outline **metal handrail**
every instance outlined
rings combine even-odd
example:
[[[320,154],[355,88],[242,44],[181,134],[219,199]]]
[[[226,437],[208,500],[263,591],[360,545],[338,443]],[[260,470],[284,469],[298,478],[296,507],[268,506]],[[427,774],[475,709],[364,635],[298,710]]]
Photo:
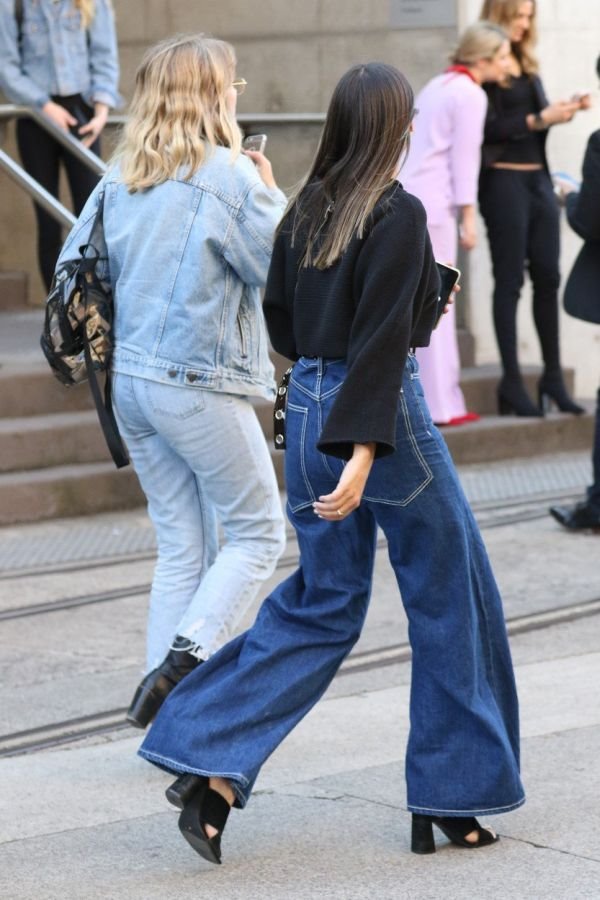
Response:
[[[80,141],[58,126],[39,110],[30,107],[5,104],[0,106],[0,123],[16,118],[28,118],[34,121],[58,142],[67,149],[81,162],[98,175],[103,175],[107,168],[104,162],[94,153],[82,145]],[[76,218],[72,213],[23,169],[16,161],[0,148],[0,166],[18,186],[22,188],[62,226],[70,228],[75,224]]]
[[[106,164],[95,154],[69,133],[59,127],[41,111],[34,108],[12,104],[0,104],[0,124],[16,118],[28,118],[34,121],[79,160],[98,175],[103,175],[107,169]],[[63,226],[71,228],[77,219],[64,205],[47,191],[0,147],[0,169],[4,170],[14,182],[28,193],[31,197]],[[325,120],[325,113],[244,113],[237,116],[237,120],[242,127],[253,125],[322,125]],[[128,116],[118,114],[109,116],[108,125],[117,126],[125,124]]]

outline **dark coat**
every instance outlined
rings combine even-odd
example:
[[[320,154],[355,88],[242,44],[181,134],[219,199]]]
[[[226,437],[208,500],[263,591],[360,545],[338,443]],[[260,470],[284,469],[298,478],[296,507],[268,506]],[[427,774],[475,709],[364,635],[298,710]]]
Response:
[[[583,179],[579,192],[568,194],[566,207],[569,224],[585,242],[574,264],[565,287],[564,300],[565,310],[574,317],[600,325],[600,130],[596,130],[589,139],[583,165]]]

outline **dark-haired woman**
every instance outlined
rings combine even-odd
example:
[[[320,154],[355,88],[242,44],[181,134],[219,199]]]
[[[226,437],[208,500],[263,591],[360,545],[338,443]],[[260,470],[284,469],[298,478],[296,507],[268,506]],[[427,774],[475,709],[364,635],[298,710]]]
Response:
[[[264,306],[273,346],[295,362],[290,380],[286,411],[288,515],[298,535],[300,567],[265,600],[251,629],[222,648],[169,695],[139,752],[144,758],[180,776],[166,793],[182,809],[178,825],[187,841],[207,860],[221,862],[220,839],[231,805],[245,806],[262,764],[282,740],[320,698],[361,633],[370,595],[378,525],[383,530],[408,617],[413,654],[410,737],[407,752],[408,809],[413,813],[413,851],[434,852],[433,823],[461,847],[483,847],[498,838],[475,819],[475,815],[511,811],[524,801],[520,779],[517,699],[501,603],[481,538],[456,476],[443,439],[433,425],[419,384],[418,365],[410,348],[428,344],[436,312],[439,287],[423,206],[397,182],[399,162],[405,154],[414,110],[412,89],[402,74],[391,66],[375,63],[350,68],[334,91],[317,155],[306,180],[289,207],[275,242]]]
[[[487,227],[494,278],[493,312],[495,331],[504,374],[498,388],[499,413],[539,417],[554,403],[560,411],[579,415],[585,410],[573,401],[565,388],[560,362],[558,300],[559,274],[559,211],[548,168],[545,147],[548,130],[553,125],[569,122],[577,110],[589,106],[589,96],[549,104],[540,79],[534,53],[536,34],[536,5],[534,0],[484,0],[480,18],[499,24],[507,30],[511,42],[510,77],[503,84],[486,84],[489,103],[484,139],[479,197],[481,211]],[[541,348],[544,370],[538,385],[537,404],[532,401],[524,385],[518,360],[517,309],[527,267],[533,288],[533,317]]]

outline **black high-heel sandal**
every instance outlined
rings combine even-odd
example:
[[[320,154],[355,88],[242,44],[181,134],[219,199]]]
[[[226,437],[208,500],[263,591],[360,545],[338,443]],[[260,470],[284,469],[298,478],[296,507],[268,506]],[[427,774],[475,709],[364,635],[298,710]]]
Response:
[[[412,814],[412,830],[411,849],[413,853],[422,854],[430,854],[436,851],[433,829],[434,823],[454,845],[469,849],[473,849],[489,845],[498,841],[500,837],[486,826],[481,826],[475,817],[441,817]],[[477,831],[479,836],[476,842],[467,841],[466,837],[473,831]]]
[[[200,776],[189,773],[184,773],[177,778],[165,791],[165,795],[168,801],[178,809],[183,810],[185,806],[207,781],[206,776]]]
[[[207,861],[217,864],[221,864],[221,837],[231,808],[223,796],[209,787],[207,779],[200,789],[185,806],[179,817],[178,825],[183,836],[193,849]],[[215,836],[208,838],[205,829],[206,824],[213,827],[219,831]]]
[[[561,375],[556,376],[542,376],[538,383],[538,396],[539,408],[545,413],[551,411],[553,403],[557,407],[559,411],[576,415],[581,415],[585,413],[585,409],[576,403],[569,395]]]
[[[147,674],[137,688],[130,706],[126,715],[127,722],[135,727],[143,729],[153,720],[162,704],[168,695],[180,681],[203,661],[192,654],[185,648],[195,646],[188,639],[177,636],[174,643],[181,643],[181,649],[174,646],[170,649],[162,664]]]

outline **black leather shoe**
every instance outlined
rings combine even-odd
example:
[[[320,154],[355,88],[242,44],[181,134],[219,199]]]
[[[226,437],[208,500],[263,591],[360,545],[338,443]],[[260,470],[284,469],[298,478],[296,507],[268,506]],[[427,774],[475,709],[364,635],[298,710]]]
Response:
[[[550,507],[549,511],[555,520],[565,527],[570,530],[600,530],[600,513],[596,510],[586,501],[582,501],[574,507],[566,507],[556,506]]]
[[[167,696],[183,678],[199,665],[202,661],[186,650],[171,648],[162,664],[145,676],[138,687],[126,716],[127,722],[135,727],[144,728],[152,721]],[[188,639],[177,636],[174,643],[183,646],[194,646]]]

